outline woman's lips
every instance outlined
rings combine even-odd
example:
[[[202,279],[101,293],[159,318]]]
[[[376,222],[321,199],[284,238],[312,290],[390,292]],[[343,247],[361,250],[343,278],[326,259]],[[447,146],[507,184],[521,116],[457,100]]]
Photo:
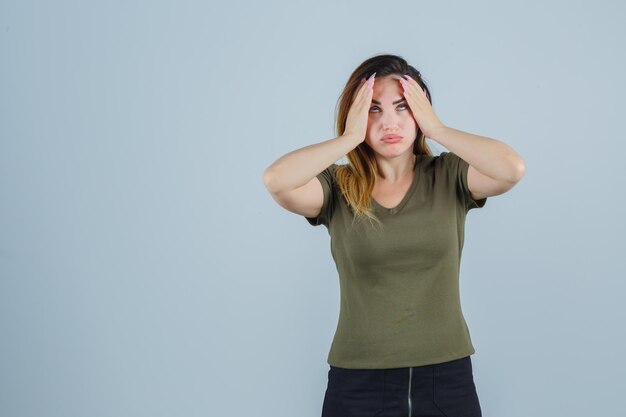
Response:
[[[383,142],[388,143],[394,143],[398,142],[403,138],[399,136],[392,136],[394,137],[384,138],[382,140]]]

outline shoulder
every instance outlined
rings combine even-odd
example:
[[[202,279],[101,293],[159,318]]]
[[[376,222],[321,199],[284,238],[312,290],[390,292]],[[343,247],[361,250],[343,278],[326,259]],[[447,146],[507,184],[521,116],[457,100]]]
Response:
[[[449,151],[445,151],[437,155],[432,157],[433,163],[437,169],[450,172],[457,174],[462,171],[467,171],[468,165],[464,160],[454,153]]]
[[[454,164],[458,164],[458,163],[460,159],[457,155],[452,152],[448,151],[445,151],[440,154],[434,157],[444,163],[449,165]]]
[[[338,168],[344,166],[336,163],[333,163],[321,172],[317,177],[322,176],[326,178],[327,180],[331,181],[335,181],[336,172]]]

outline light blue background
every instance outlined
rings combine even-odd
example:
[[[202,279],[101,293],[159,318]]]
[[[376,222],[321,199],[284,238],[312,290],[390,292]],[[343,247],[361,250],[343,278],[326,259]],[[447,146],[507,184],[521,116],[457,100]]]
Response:
[[[484,417],[617,415],[622,409],[625,367],[624,250],[624,123],[625,5],[619,1],[562,1],[298,2],[57,2],[3,1],[0,10],[0,416],[228,416],[319,417],[329,370],[326,358],[338,318],[339,288],[326,230],[276,205],[262,183],[262,173],[271,162],[289,151],[334,137],[334,106],[347,77],[362,60],[383,52],[401,55],[422,72],[432,92],[435,112],[447,126],[504,141],[526,159],[526,176],[510,193],[490,198],[484,208],[469,213],[461,272],[462,307],[477,351],[471,358]],[[431,140],[435,154],[445,149]]]

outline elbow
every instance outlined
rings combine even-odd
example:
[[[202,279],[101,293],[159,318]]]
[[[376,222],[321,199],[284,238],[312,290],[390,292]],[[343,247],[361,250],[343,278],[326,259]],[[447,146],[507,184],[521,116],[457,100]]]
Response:
[[[263,175],[263,182],[266,188],[269,192],[273,194],[277,193],[275,182],[276,177],[271,167],[264,170]]]
[[[521,158],[520,157],[516,163],[515,162],[515,167],[513,170],[514,173],[510,181],[511,182],[516,183],[520,181],[523,177],[525,175],[526,167],[525,161]]]
[[[268,168],[264,170],[263,175],[263,182],[266,188],[270,189],[271,182],[272,180],[272,176],[271,172],[269,168]]]

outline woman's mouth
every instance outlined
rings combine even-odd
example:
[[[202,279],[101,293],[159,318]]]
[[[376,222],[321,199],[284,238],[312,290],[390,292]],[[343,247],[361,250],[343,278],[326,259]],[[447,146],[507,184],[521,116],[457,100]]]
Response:
[[[402,138],[401,136],[397,135],[384,135],[381,140],[386,143],[394,143],[399,142]]]

